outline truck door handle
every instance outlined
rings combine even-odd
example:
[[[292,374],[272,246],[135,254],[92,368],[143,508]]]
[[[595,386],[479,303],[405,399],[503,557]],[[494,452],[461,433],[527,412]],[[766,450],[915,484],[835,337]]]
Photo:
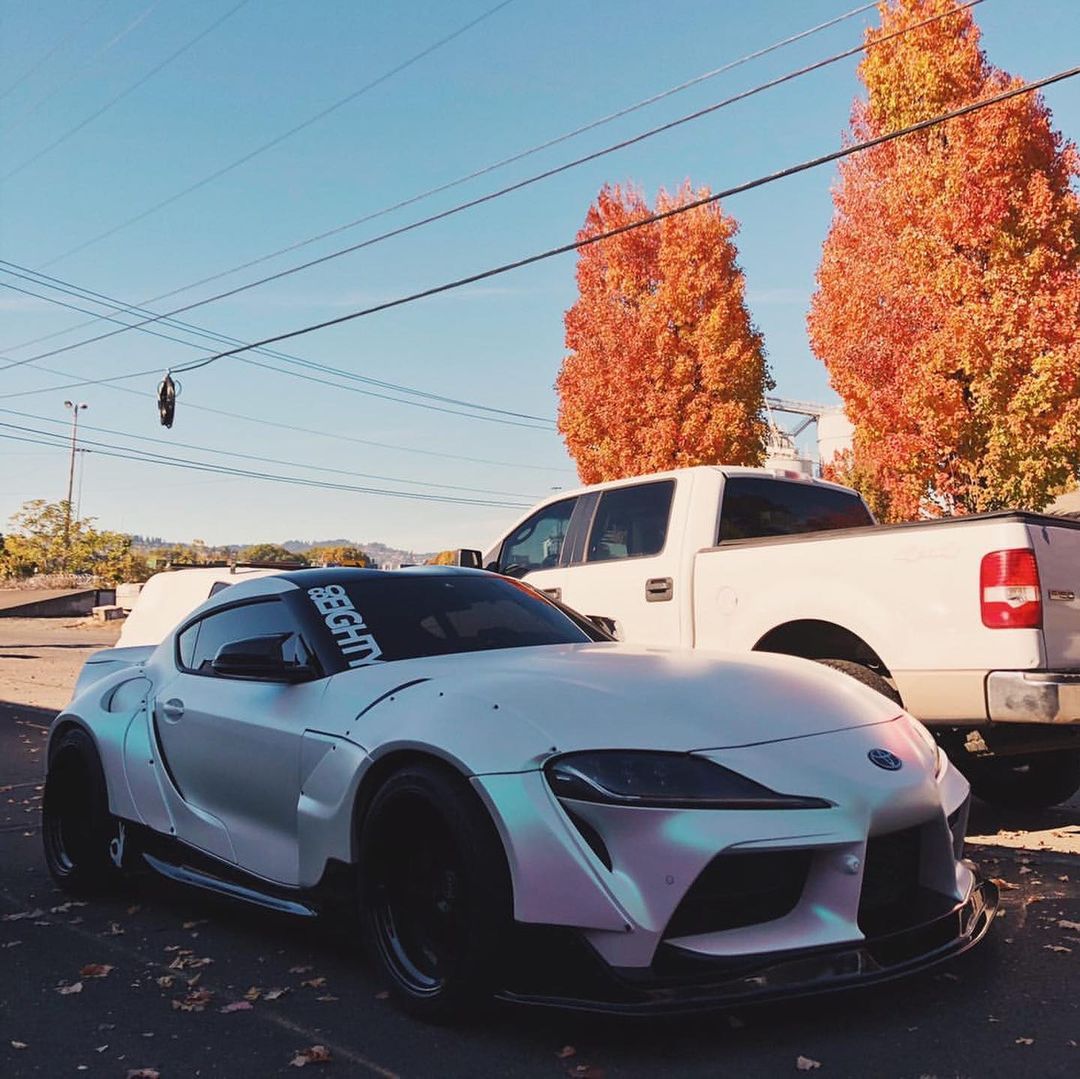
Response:
[[[673,597],[673,580],[669,577],[647,579],[645,583],[645,597],[647,602],[655,602],[670,601]]]
[[[561,587],[552,587],[554,588],[539,589],[543,594],[556,601],[561,601]]]
[[[162,713],[165,718],[174,722],[180,719],[184,714],[184,705],[182,701],[176,698],[172,698],[162,703],[161,707]]]

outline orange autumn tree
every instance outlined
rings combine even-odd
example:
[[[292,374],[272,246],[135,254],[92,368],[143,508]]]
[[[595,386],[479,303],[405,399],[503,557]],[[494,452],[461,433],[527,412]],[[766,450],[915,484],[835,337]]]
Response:
[[[1075,480],[1080,464],[1080,207],[1070,183],[1078,174],[1077,150],[1052,129],[1049,111],[1040,96],[1031,93],[850,157],[843,163],[834,196],[835,216],[824,248],[808,322],[810,339],[855,428],[854,478],[882,516],[896,520],[927,514],[977,512],[1012,506],[1039,509]],[[956,13],[872,49],[858,69],[869,96],[853,107],[851,138],[862,141],[1021,84],[986,61],[970,10],[958,11],[954,0],[899,0],[880,4],[881,27],[867,32],[868,42],[945,11]]]
[[[763,458],[766,428],[762,417],[764,393],[772,388],[760,333],[753,327],[744,301],[745,284],[733,240],[738,224],[714,203],[579,249],[577,272],[579,299],[565,315],[567,355],[555,383],[560,399],[558,427],[585,483],[704,463],[759,464]],[[606,185],[589,211],[579,240],[648,216],[650,211],[639,191]],[[707,195],[707,190],[693,192],[686,183],[676,195],[658,194],[658,212]]]

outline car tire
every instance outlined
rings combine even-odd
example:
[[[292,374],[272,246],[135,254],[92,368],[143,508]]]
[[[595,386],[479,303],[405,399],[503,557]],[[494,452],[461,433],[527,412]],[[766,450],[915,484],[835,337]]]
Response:
[[[421,762],[398,769],[378,788],[363,816],[359,840],[360,910],[367,947],[396,1002],[407,1012],[434,1023],[465,1017],[489,1000],[500,982],[500,963],[512,922],[511,888],[505,854],[491,818],[463,777],[438,764]]]
[[[43,798],[42,829],[46,865],[55,883],[65,892],[75,895],[101,894],[116,890],[123,877],[121,870],[114,862],[110,850],[116,850],[122,856],[123,825],[110,812],[105,778],[94,742],[81,728],[73,728],[61,736],[51,751]]]
[[[993,806],[1013,810],[1036,810],[1050,807],[1068,799],[1080,789],[1080,750],[1060,749],[1031,755],[975,759],[961,762],[959,766],[968,779],[974,795]]]
[[[826,666],[839,671],[881,694],[902,707],[902,701],[899,693],[893,685],[880,675],[861,664],[854,661],[835,659],[821,659],[817,661]]]

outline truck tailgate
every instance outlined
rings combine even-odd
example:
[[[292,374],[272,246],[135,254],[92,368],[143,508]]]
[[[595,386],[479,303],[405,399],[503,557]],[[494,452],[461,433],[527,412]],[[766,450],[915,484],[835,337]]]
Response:
[[[1043,602],[1043,630],[1046,667],[1051,670],[1080,670],[1080,523],[1049,524],[1044,519],[1038,523],[1029,523],[1028,530],[1037,561]]]

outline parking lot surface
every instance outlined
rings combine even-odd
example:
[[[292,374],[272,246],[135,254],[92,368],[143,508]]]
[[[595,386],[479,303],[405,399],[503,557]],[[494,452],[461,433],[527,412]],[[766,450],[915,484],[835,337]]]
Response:
[[[121,897],[75,904],[52,886],[41,857],[39,815],[46,729],[88,654],[115,641],[117,627],[5,618],[0,623],[0,1076],[127,1076],[130,1071],[174,1077],[291,1075],[301,1066],[329,1076],[492,1076],[590,1079],[677,1076],[742,1079],[809,1072],[824,1076],[956,1077],[1080,1075],[1080,806],[1075,802],[1029,818],[1004,818],[976,804],[969,853],[1000,884],[1004,911],[984,946],[933,972],[862,991],[680,1019],[631,1020],[500,1005],[467,1026],[427,1027],[396,1013],[358,951],[350,924],[299,924],[147,879]]]

